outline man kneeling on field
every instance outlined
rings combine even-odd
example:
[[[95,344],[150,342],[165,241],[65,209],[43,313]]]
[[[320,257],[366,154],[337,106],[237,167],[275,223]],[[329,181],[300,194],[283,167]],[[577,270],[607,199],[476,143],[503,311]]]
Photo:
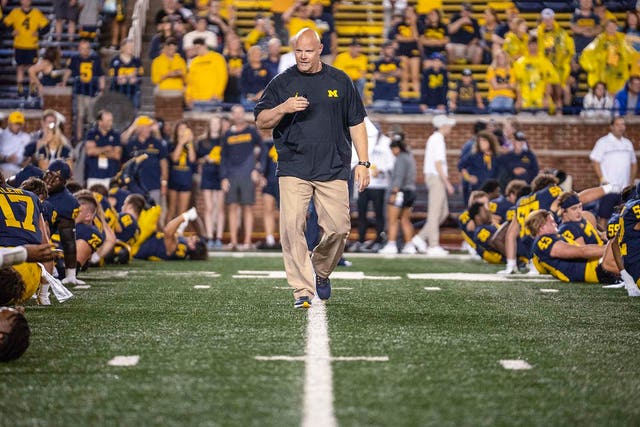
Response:
[[[557,224],[552,213],[543,209],[539,209],[530,213],[525,220],[525,226],[534,237],[533,248],[533,262],[537,270],[543,274],[550,274],[563,282],[579,282],[612,284],[620,281],[619,269],[614,258],[612,245],[603,246],[595,244],[578,245],[575,241],[569,240],[564,236],[559,234]]]

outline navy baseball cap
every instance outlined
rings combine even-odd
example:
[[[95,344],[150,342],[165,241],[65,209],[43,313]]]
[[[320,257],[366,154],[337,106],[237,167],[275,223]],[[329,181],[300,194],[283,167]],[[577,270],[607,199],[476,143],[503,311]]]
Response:
[[[446,63],[446,59],[444,55],[438,52],[435,52],[430,55],[429,59],[434,60],[438,59],[445,63]]]
[[[68,164],[64,161],[58,159],[51,162],[48,168],[48,171],[53,172],[59,172],[62,179],[67,180],[71,179],[71,170]]]

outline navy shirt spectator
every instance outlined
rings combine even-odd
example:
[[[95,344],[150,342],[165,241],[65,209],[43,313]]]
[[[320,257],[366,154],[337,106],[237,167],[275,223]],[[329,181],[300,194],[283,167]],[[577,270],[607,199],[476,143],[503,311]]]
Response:
[[[539,168],[537,158],[534,153],[527,148],[528,144],[524,132],[520,131],[515,133],[515,137],[513,143],[514,149],[498,158],[501,172],[501,184],[505,185],[513,179],[520,179],[529,184],[539,172]]]
[[[448,80],[448,76],[444,56],[439,53],[433,53],[428,60],[424,60],[424,67],[422,72],[421,87],[421,107],[422,111],[426,111],[427,109],[438,110],[442,112],[446,111],[447,102]]]

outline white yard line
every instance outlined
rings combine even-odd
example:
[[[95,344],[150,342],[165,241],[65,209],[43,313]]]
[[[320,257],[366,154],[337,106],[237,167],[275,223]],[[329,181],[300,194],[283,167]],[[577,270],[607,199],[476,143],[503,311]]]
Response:
[[[542,288],[541,287],[540,292],[545,293],[558,293],[559,291],[558,289]]]
[[[133,356],[116,356],[108,362],[109,367],[110,366],[121,366],[119,367],[128,366],[134,366],[138,364],[140,356],[136,355],[131,355]]]
[[[519,359],[515,359],[517,360],[500,360],[499,362],[504,369],[511,370],[528,370],[532,369],[532,367],[527,361]]]
[[[305,363],[304,404],[302,427],[332,427],[337,426],[333,405],[332,372],[330,356],[329,338],[325,304],[316,298],[312,301],[312,306],[308,311]]]

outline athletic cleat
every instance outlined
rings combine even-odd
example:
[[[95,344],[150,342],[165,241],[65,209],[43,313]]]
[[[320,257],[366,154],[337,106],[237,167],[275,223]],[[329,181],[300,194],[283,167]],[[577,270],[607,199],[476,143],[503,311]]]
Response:
[[[297,299],[294,303],[294,308],[298,309],[301,308],[307,309],[311,307],[311,301],[309,297],[305,296]]]
[[[326,300],[330,298],[331,294],[331,284],[329,278],[323,278],[317,275],[316,276],[316,293],[321,300]]]

